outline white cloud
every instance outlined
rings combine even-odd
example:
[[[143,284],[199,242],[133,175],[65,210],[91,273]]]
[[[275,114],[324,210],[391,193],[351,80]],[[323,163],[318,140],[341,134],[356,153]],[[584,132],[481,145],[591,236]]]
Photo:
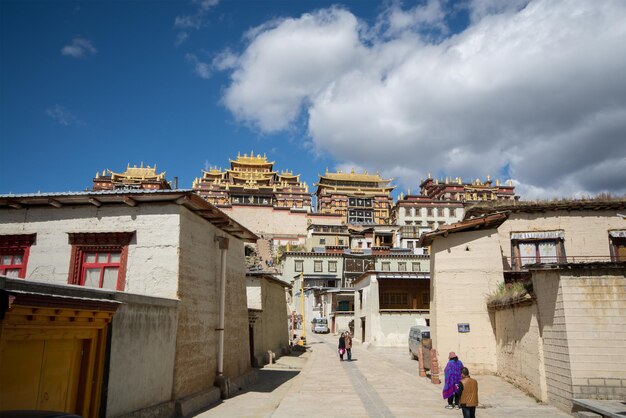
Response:
[[[63,106],[58,104],[53,105],[45,110],[45,112],[48,116],[57,121],[60,125],[64,126],[68,126],[72,125],[79,126],[84,125],[84,122],[71,112]]]
[[[188,15],[183,15],[175,17],[174,27],[181,29],[199,29],[205,23],[206,15],[210,9],[218,4],[220,0],[192,0],[192,2],[196,7],[195,13]]]
[[[189,38],[189,34],[186,32],[181,32],[177,34],[175,42],[175,45],[178,46],[182,44]]]
[[[394,4],[380,16],[386,31],[369,29],[348,11],[338,8],[325,9],[296,18],[276,20],[249,31],[245,50],[236,57],[230,56],[224,68],[232,68],[230,83],[222,100],[235,117],[265,132],[281,131],[306,118],[310,140],[316,152],[329,152],[337,161],[396,175],[401,186],[414,188],[427,172],[468,179],[487,176],[513,178],[526,198],[602,192],[626,193],[626,82],[626,2],[617,0],[597,2],[557,0],[510,2],[507,8],[493,0],[474,0],[470,3],[472,22],[465,31],[431,41],[423,25],[445,34],[441,4],[435,0],[405,11]]]
[[[185,60],[193,66],[193,72],[200,77],[204,79],[209,79],[211,76],[211,65],[207,63],[201,62],[195,54],[189,53],[185,55]]]
[[[82,37],[75,37],[69,45],[64,46],[61,50],[62,55],[71,56],[76,58],[80,58],[87,55],[93,55],[98,52],[90,40]]]

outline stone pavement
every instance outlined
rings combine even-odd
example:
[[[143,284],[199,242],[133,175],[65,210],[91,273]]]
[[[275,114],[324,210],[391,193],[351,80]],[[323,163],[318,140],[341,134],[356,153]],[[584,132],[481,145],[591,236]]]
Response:
[[[268,366],[261,370],[259,381],[240,394],[198,415],[197,418],[218,417],[404,417],[462,418],[462,411],[444,409],[445,403],[441,396],[442,385],[433,385],[425,378],[419,378],[417,362],[408,358],[408,349],[384,348],[365,348],[357,343],[353,349],[353,362],[340,362],[337,355],[337,337],[330,335],[309,336],[310,351],[299,357],[286,356],[281,358],[276,365]],[[476,414],[477,418],[531,418],[568,417],[571,416],[553,407],[541,404],[498,377],[478,375],[480,406]]]

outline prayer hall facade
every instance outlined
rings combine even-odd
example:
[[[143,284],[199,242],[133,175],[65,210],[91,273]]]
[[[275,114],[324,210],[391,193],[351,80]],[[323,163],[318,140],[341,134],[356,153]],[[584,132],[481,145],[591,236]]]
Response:
[[[143,162],[138,168],[136,164],[132,167],[128,164],[126,170],[120,174],[107,169],[101,173],[97,173],[93,179],[92,191],[98,191],[128,189],[161,190],[172,189],[171,183],[166,180],[165,176],[166,172],[157,173],[155,165],[151,167],[148,165],[144,167]]]
[[[251,151],[250,155],[238,155],[236,160],[230,160],[230,169],[223,170],[215,167],[202,171],[202,177],[196,178],[193,184],[193,189],[210,203],[221,208],[227,208],[235,206],[262,206],[278,208],[292,208],[307,211],[311,206],[311,196],[308,191],[308,185],[300,180],[300,175],[295,175],[289,171],[278,172],[274,170],[274,162],[270,162],[265,155],[255,154]]]
[[[392,179],[383,179],[379,174],[357,173],[353,170],[347,174],[341,171],[331,173],[327,171],[324,175],[320,175],[315,193],[317,201],[317,213],[338,215],[342,217],[347,224],[368,224],[389,225],[391,218],[391,209],[393,205],[393,198],[390,193],[396,188],[391,185]]]

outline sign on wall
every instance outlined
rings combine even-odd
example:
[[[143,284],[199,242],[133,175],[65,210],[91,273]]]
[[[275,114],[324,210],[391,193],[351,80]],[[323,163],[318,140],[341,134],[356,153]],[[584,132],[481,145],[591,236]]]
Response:
[[[470,332],[470,324],[468,323],[458,323],[457,325],[459,334],[460,333],[466,333]]]

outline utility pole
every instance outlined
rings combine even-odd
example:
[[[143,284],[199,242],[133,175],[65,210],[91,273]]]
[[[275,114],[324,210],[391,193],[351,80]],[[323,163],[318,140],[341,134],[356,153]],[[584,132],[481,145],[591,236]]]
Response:
[[[305,345],[306,343],[306,329],[305,310],[305,306],[304,283],[304,279],[303,272],[300,273],[301,287],[301,295],[302,317],[302,331],[301,338],[299,342],[299,345]]]

